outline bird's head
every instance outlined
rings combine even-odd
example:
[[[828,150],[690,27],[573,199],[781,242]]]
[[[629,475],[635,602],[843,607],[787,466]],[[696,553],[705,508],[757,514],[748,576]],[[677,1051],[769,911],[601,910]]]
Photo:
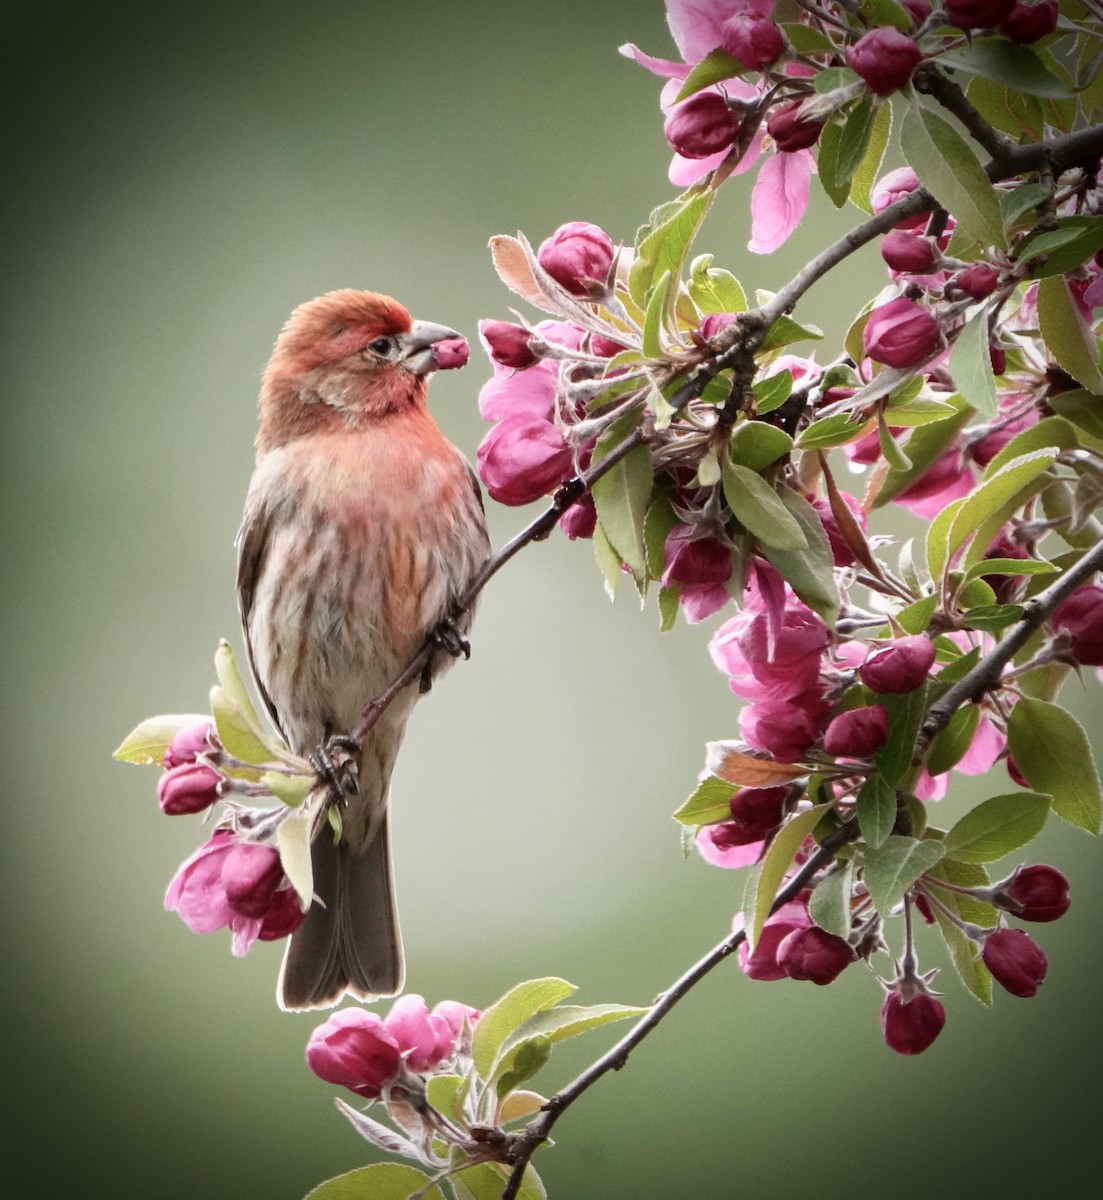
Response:
[[[391,298],[382,294],[345,289],[325,294],[295,309],[281,331],[263,378],[260,401],[262,422],[257,445],[262,451],[304,434],[354,428],[424,404],[429,372],[463,366],[467,359],[467,344],[460,334],[445,326],[413,320],[408,310]]]

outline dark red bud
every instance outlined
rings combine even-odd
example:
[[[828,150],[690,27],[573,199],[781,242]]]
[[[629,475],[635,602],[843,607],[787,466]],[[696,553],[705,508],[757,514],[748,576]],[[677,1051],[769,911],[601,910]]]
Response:
[[[484,320],[479,323],[480,332],[492,359],[503,366],[516,369],[523,369],[534,364],[538,359],[531,346],[532,334],[521,326],[503,321]]]
[[[1015,5],[1015,0],[943,0],[942,6],[947,22],[962,29],[989,28],[997,25],[1008,17]]]
[[[931,241],[923,236],[895,228],[882,239],[880,250],[884,261],[892,270],[912,274],[923,274],[929,272],[935,264],[936,258],[935,248]]]
[[[742,121],[718,92],[702,91],[673,107],[664,124],[664,133],[672,148],[683,157],[695,159],[705,158],[729,148],[739,135]]]
[[[884,744],[888,735],[888,714],[880,704],[854,709],[841,713],[830,722],[824,736],[824,750],[832,756],[859,759],[867,758]]]
[[[883,1036],[887,1045],[900,1054],[909,1055],[919,1054],[928,1048],[938,1036],[945,1024],[946,1016],[944,1007],[936,998],[925,992],[920,992],[907,1002],[902,999],[898,991],[894,990],[887,995],[881,1011],[881,1023]]]
[[[898,297],[872,311],[863,332],[863,343],[866,354],[871,358],[886,365],[903,368],[916,366],[928,359],[938,346],[940,334],[939,324],[928,310],[905,297]]]
[[[857,959],[857,955],[847,941],[816,926],[791,931],[780,943],[776,955],[778,964],[791,979],[808,981],[821,986],[832,983],[844,969]]]
[[[991,294],[996,288],[999,278],[999,273],[997,269],[986,263],[973,263],[955,276],[952,282],[974,300],[982,300]]]
[[[742,788],[733,795],[729,803],[733,822],[748,834],[746,841],[739,844],[762,839],[781,823],[790,792],[784,787],[764,788]]]
[[[755,12],[745,11],[737,13],[725,21],[722,27],[722,48],[744,66],[752,70],[760,70],[780,57],[786,48],[786,40],[779,26],[767,17]]]
[[[238,843],[227,853],[222,870],[222,882],[225,889],[227,902],[233,910],[242,916],[252,918],[263,918],[270,908],[284,873],[279,854],[271,847],[250,843]]]
[[[803,100],[797,100],[777,107],[772,111],[767,121],[767,132],[774,140],[777,150],[781,152],[792,152],[812,146],[818,139],[825,123],[821,121],[800,118],[798,113],[803,104]]]
[[[1011,994],[1023,998],[1034,996],[1045,977],[1048,963],[1044,950],[1023,931],[1005,928],[995,930],[986,937],[982,954],[984,963],[995,979]]]
[[[907,85],[922,56],[920,49],[911,37],[891,25],[870,30],[852,46],[845,49],[848,63],[874,93],[883,97]]]
[[[1079,664],[1086,666],[1103,666],[1103,585],[1091,584],[1080,588],[1067,599],[1057,606],[1050,618],[1054,630],[1063,630],[1070,639],[1069,651]]]
[[[206,765],[193,762],[184,762],[165,772],[158,782],[158,797],[161,809],[167,815],[185,815],[203,812],[218,800],[220,777],[215,771]]]
[[[933,643],[923,635],[909,635],[897,639],[868,658],[859,669],[859,675],[863,683],[877,693],[899,694],[911,692],[920,686],[926,678],[935,659],[935,649]]]
[[[1067,912],[1070,906],[1069,881],[1059,870],[1046,864],[1035,864],[1019,868],[1002,890],[1015,902],[1014,907],[1007,907],[1018,920],[1041,923],[1057,920]]]
[[[1058,0],[1041,0],[1041,2],[1032,4],[1016,2],[1010,12],[999,25],[1000,31],[1012,40],[1021,44],[1027,44],[1037,41],[1051,33],[1056,29],[1058,17]]]

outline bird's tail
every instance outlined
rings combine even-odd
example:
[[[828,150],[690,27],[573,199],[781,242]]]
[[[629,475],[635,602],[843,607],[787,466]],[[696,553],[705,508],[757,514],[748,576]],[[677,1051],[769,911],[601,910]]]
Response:
[[[288,944],[277,989],[280,1007],[291,1012],[335,1006],[346,992],[364,1002],[400,993],[404,981],[405,969],[394,891],[387,815],[385,810],[376,833],[365,847],[354,853],[345,841],[335,842],[325,829],[312,846],[315,900]]]

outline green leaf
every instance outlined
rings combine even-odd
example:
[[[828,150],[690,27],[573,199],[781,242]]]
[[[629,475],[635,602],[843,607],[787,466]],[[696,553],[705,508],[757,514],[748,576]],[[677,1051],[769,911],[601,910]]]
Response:
[[[966,581],[981,576],[995,575],[1008,576],[1024,576],[1047,575],[1056,573],[1057,568],[1052,562],[1029,559],[999,558],[992,558],[979,561],[970,566],[965,575]]]
[[[897,790],[878,771],[866,778],[856,798],[856,812],[862,835],[868,846],[876,848],[884,844],[894,829],[897,815]]]
[[[622,576],[622,561],[600,524],[595,529],[592,540],[596,559],[605,581],[605,590],[610,599],[614,601]]]
[[[731,818],[730,801],[736,788],[731,782],[714,775],[710,775],[700,782],[695,790],[673,815],[674,819],[684,825],[697,826],[711,824]]]
[[[503,1048],[503,1056],[510,1050],[513,1044],[536,1035],[544,1038],[551,1044],[557,1044],[589,1031],[614,1022],[641,1017],[650,1010],[646,1007],[613,1004],[589,1005],[559,1005],[536,1014],[527,1020],[507,1042]]]
[[[851,929],[851,902],[853,883],[853,863],[841,863],[816,886],[809,900],[808,911],[811,918],[819,927],[844,939],[848,937]]]
[[[850,197],[850,178],[840,179],[839,172],[839,158],[843,137],[845,118],[828,122],[821,132],[818,145],[817,164],[818,178],[825,193],[836,208],[842,208]]]
[[[653,470],[650,449],[640,444],[593,484],[592,492],[599,522],[613,549],[629,568],[642,590],[647,577],[646,553],[644,546],[644,527],[653,484]],[[593,461],[595,466],[614,446],[603,447],[604,436],[595,446]]]
[[[713,267],[714,255],[707,254],[696,257],[690,266],[689,294],[702,314],[729,313],[745,312],[747,308],[747,297],[737,278],[727,270]]]
[[[1057,219],[1057,228],[1027,235],[1019,244],[1015,255],[1021,262],[1037,256],[1045,260],[1031,267],[1031,276],[1037,278],[1058,274],[1066,274],[1088,260],[1103,247],[1103,223],[1095,216],[1070,216]]]
[[[268,771],[261,776],[260,781],[276,798],[289,807],[295,808],[302,804],[316,781],[313,775],[301,774],[289,775],[280,771]]]
[[[876,108],[873,127],[864,158],[858,168],[851,183],[850,194],[851,201],[863,211],[872,214],[871,189],[880,172],[881,166],[889,140],[892,124],[892,107],[884,102]]]
[[[550,1057],[552,1044],[549,1038],[539,1033],[521,1037],[517,1036],[502,1050],[494,1070],[495,1091],[499,1101],[542,1069]]]
[[[805,548],[789,551],[773,545],[761,545],[762,553],[805,604],[823,618],[829,626],[833,626],[839,611],[839,594],[835,579],[833,553],[822,522],[810,503],[801,494],[783,485],[778,492],[782,502],[802,531],[806,544]]]
[[[888,739],[875,754],[875,761],[886,781],[894,787],[905,786],[914,769],[913,762],[919,730],[928,702],[928,685],[924,684],[912,692],[903,694],[879,695],[876,701],[887,711],[889,723]]]
[[[1056,448],[1066,450],[1075,448],[1079,441],[1076,433],[1067,420],[1062,417],[1050,416],[1019,432],[989,461],[984,470],[984,479],[989,478],[1015,458],[1034,451]],[[1058,397],[1047,397],[1047,405],[1050,400]]]
[[[273,747],[269,746],[229,694],[220,685],[215,685],[210,691],[210,703],[219,739],[225,749],[230,755],[244,763],[258,765],[272,762],[278,759]]]
[[[843,127],[835,169],[837,186],[845,185],[849,194],[850,182],[865,156],[874,128],[876,112],[872,98],[866,97],[853,107],[847,115]]]
[[[1018,92],[1045,99],[1070,99],[1072,94],[1065,84],[1048,70],[1037,56],[1026,47],[1001,37],[995,38],[975,38],[969,46],[945,52],[938,59],[939,66],[973,76],[979,76]]]
[[[955,386],[969,404],[985,419],[994,419],[997,412],[997,393],[989,349],[988,308],[981,307],[967,322],[954,341],[950,354],[949,367]]]
[[[443,1195],[428,1175],[414,1167],[405,1164],[385,1162],[359,1168],[329,1180],[310,1191],[304,1200],[406,1200],[415,1193],[427,1200],[443,1200]]]
[[[821,340],[825,334],[816,326],[800,324],[788,316],[780,316],[771,324],[760,346],[760,354],[803,340]]]
[[[790,513],[776,491],[758,473],[731,461],[722,463],[724,495],[730,509],[737,520],[765,547],[794,551],[807,548],[807,541],[800,525]]]
[[[776,409],[787,400],[792,392],[793,380],[791,372],[786,369],[775,374],[758,378],[751,387],[755,398],[755,407],[759,415],[763,415]]]
[[[965,615],[964,624],[966,628],[982,631],[997,632],[1021,620],[1024,612],[1022,605],[1008,604],[993,604],[969,608]]]
[[[1092,393],[1103,393],[1103,375],[1100,371],[1100,359],[1098,343],[1068,291],[1066,280],[1060,276],[1052,276],[1040,280],[1038,288],[1037,305],[1040,330],[1048,348],[1061,367]]]
[[[313,879],[311,853],[311,837],[313,822],[313,814],[301,814],[293,811],[283,819],[277,829],[277,843],[282,867],[299,898],[304,912],[309,908],[313,898]]]
[[[636,241],[636,254],[629,273],[630,293],[636,303],[643,307],[648,294],[665,272],[669,273],[676,294],[686,257],[715,193],[709,187],[693,187],[675,199],[658,207],[651,213],[648,223],[638,231]]]
[[[265,731],[264,726],[253,705],[246,685],[237,667],[232,649],[226,640],[222,638],[216,651],[215,660],[216,673],[222,687],[255,730],[262,735]]]
[[[176,735],[184,729],[209,720],[207,714],[168,714],[145,719],[130,733],[113,753],[113,758],[119,761],[143,765],[163,765],[164,755]]]
[[[1075,389],[1071,391],[1047,396],[1046,404],[1065,419],[1093,438],[1103,441],[1103,396],[1092,393],[1084,389]]]
[[[899,473],[907,473],[912,467],[912,462],[893,437],[888,427],[883,413],[879,411],[877,419],[878,439],[881,454],[890,470]]]
[[[1103,831],[1103,794],[1090,743],[1082,727],[1073,715],[1061,706],[1030,697],[1022,697],[1013,708],[1008,723],[1008,749],[1018,768],[1034,788],[1053,797],[1053,810],[1063,820],[1094,835]]]
[[[686,79],[676,98],[676,102],[683,100],[699,91],[723,81],[743,74],[749,69],[723,49],[718,48],[695,64]]]
[[[465,1167],[451,1176],[449,1181],[456,1194],[457,1200],[499,1200],[509,1178],[510,1168],[502,1164],[488,1161]],[[542,1182],[530,1163],[526,1168],[516,1200],[546,1200],[546,1193]]]
[[[793,446],[793,440],[785,431],[763,421],[746,420],[738,422],[733,431],[731,445],[731,456],[733,462],[757,474],[790,452]]]
[[[963,862],[984,863],[996,860],[1029,843],[1043,828],[1050,808],[1051,796],[1038,793],[1021,791],[993,797],[981,803],[960,819],[946,834],[944,844],[948,856]]]
[[[947,546],[950,556],[974,536],[983,522],[1000,511],[1053,464],[1059,451],[1057,447],[1047,447],[1014,458],[985,480],[967,496],[955,515],[949,529]],[[975,548],[978,558],[982,556],[988,545],[980,546],[979,541]]]
[[[784,878],[805,840],[831,808],[831,804],[820,804],[795,815],[779,830],[762,860],[753,868],[744,896],[744,923],[749,948],[753,950]]]
[[[954,712],[946,726],[939,732],[932,742],[926,765],[928,772],[932,775],[944,774],[957,764],[969,749],[980,720],[980,709],[974,704],[965,704]]]
[[[997,193],[972,148],[953,126],[932,111],[917,103],[907,109],[901,128],[901,148],[906,161],[914,168],[923,186],[956,218],[960,233],[984,245],[1005,249],[1005,238]]]
[[[897,614],[897,621],[907,634],[916,635],[925,632],[938,605],[939,599],[937,593],[921,598],[908,605]]]
[[[796,445],[799,450],[823,449],[832,448],[856,440],[865,433],[867,422],[860,418],[855,419],[851,414],[840,412],[813,422],[799,434]]]
[[[949,916],[937,906],[933,906],[937,925],[946,945],[956,972],[966,988],[985,1005],[992,1005],[992,978],[979,956],[976,944],[966,936],[953,917],[986,928],[994,927],[998,918],[996,909],[964,893],[932,887],[941,903],[953,916]],[[982,888],[989,885],[990,880],[983,866],[945,858],[927,872],[926,880],[929,886],[941,881],[952,883],[959,887]]]
[[[488,1081],[492,1076],[495,1062],[506,1040],[526,1021],[535,1014],[550,1008],[574,993],[577,988],[560,978],[550,977],[523,982],[511,989],[484,1012],[475,1027],[472,1040],[472,1055],[475,1067],[481,1078]]]
[[[668,298],[670,293],[672,277],[670,271],[664,271],[647,295],[642,345],[644,355],[652,360],[662,358],[664,348],[661,334],[665,324]]]
[[[901,903],[905,894],[915,881],[943,858],[946,849],[936,840],[921,841],[908,837],[890,836],[880,847],[866,849],[863,878],[874,906],[883,919],[887,919],[895,907]]]

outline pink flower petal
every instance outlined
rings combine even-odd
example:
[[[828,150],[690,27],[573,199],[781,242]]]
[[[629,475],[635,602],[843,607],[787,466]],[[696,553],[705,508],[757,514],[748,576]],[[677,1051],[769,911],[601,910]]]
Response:
[[[810,181],[815,159],[809,150],[772,155],[761,167],[751,196],[752,236],[747,248],[754,253],[770,254],[786,241],[804,216],[808,204]]]

